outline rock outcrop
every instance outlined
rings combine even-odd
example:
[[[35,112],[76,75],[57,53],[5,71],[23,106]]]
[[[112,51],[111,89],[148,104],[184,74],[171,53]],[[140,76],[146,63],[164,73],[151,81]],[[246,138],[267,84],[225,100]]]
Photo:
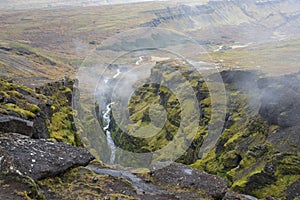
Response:
[[[215,175],[211,175],[191,168],[183,164],[166,162],[160,162],[153,165],[151,171],[145,174],[134,174],[128,171],[107,168],[94,164],[90,164],[87,168],[100,175],[109,175],[115,178],[124,179],[131,184],[133,188],[135,188],[137,194],[132,194],[135,198],[149,200],[176,199],[185,199],[194,200],[198,199],[207,200],[215,199],[232,200],[258,200],[251,196],[236,193],[228,189],[226,181]]]
[[[190,187],[202,191],[216,199],[222,199],[225,195],[228,189],[228,186],[226,181],[218,176],[195,170],[185,165],[177,163],[174,163],[170,165],[161,169],[155,170],[150,173],[153,178],[161,183],[173,186]]]
[[[2,173],[16,173],[20,175],[28,176],[36,180],[48,177],[57,175],[71,168],[78,166],[84,166],[88,164],[94,158],[86,149],[78,147],[74,147],[70,145],[63,143],[55,143],[42,139],[31,139],[28,137],[17,134],[11,133],[5,134],[0,134],[0,168]]]
[[[46,139],[49,138],[49,132],[47,127],[46,120],[51,118],[52,112],[51,107],[51,103],[50,99],[43,95],[37,93],[33,90],[24,86],[11,83],[7,81],[0,80],[0,132],[11,132],[18,133],[29,136],[33,138],[42,138]]]

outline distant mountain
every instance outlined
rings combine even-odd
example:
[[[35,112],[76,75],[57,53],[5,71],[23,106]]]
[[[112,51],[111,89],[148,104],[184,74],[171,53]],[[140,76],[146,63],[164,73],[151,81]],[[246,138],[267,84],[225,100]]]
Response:
[[[236,0],[224,0],[222,1],[210,1],[205,4],[201,4],[196,1],[192,1],[188,2],[164,9],[151,11],[157,17],[142,25],[145,26],[160,27],[173,29],[186,32],[194,33],[202,37],[217,35],[219,36],[223,34],[224,37],[231,37],[237,40],[241,38],[248,41],[255,42],[267,41],[272,38],[278,40],[287,39],[298,37],[299,26],[300,22],[300,5],[298,0],[250,0],[246,1]]]

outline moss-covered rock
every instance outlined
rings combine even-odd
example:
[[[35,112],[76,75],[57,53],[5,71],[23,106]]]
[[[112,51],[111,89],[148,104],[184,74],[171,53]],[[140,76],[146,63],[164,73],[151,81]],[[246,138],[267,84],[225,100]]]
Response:
[[[132,196],[136,196],[134,189],[130,183],[125,180],[118,178],[111,177],[107,175],[98,175],[86,168],[80,167],[71,170],[65,173],[60,176],[52,178],[48,178],[41,181],[39,183],[44,190],[49,190],[57,196],[62,199],[120,199],[124,199],[128,200],[137,199]]]
[[[47,122],[47,126],[50,133],[50,137],[53,141],[64,142],[70,144],[74,146],[83,146],[76,128],[73,115],[75,114],[72,108],[72,99],[73,91],[75,80],[66,77],[62,80],[58,81],[49,83],[40,87],[36,88],[36,92],[43,95],[47,96],[51,100],[52,104],[51,105],[51,109],[53,113],[51,117]]]
[[[236,191],[253,195],[260,198],[272,196],[282,199],[289,199],[284,191],[288,191],[291,186],[299,177],[299,145],[299,138],[297,135],[299,121],[297,117],[298,103],[293,103],[297,97],[299,90],[299,84],[296,83],[300,74],[277,78],[261,79],[252,75],[248,77],[245,71],[242,77],[236,77],[229,72],[223,72],[224,81],[227,83],[227,94],[229,97],[229,112],[226,120],[230,120],[230,124],[227,124],[215,148],[205,157],[195,162],[192,166],[198,169],[207,171],[225,177],[231,184],[231,188]],[[286,106],[292,106],[287,109],[293,109],[297,112],[288,113],[293,118],[289,126],[280,122],[282,114],[281,113],[287,111]],[[261,97],[255,96],[262,91]]]
[[[2,80],[0,80],[0,109],[2,121],[1,132],[15,132],[23,134],[28,135],[35,138],[49,138],[49,132],[46,125],[46,120],[49,119],[52,114],[52,112],[50,108],[51,104],[50,99],[43,95],[37,93],[33,90],[25,86]]]

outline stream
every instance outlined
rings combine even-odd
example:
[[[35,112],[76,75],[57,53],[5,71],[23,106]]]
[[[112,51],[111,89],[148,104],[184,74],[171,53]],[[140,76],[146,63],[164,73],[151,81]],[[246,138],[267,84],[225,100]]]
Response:
[[[103,118],[106,124],[106,126],[102,129],[105,131],[106,135],[107,142],[111,150],[110,160],[109,164],[114,164],[116,152],[116,147],[111,135],[111,132],[109,131],[110,119],[111,105],[113,105],[113,101],[112,103],[109,103],[106,107],[106,109],[103,115]]]
[[[112,165],[115,163],[116,153],[116,146],[112,138],[111,132],[109,131],[110,127],[110,120],[111,122],[110,116],[112,108],[110,107],[115,103],[113,102],[109,102],[106,106],[106,108],[103,113],[103,118],[105,122],[106,126],[103,129],[106,135],[106,137],[107,143],[111,151],[110,159],[109,164]],[[120,69],[118,68],[116,74],[112,76],[112,79],[116,79],[122,73]],[[141,61],[142,63],[143,61],[144,56],[139,56],[138,60],[136,61],[136,65],[140,65]],[[105,78],[104,81],[105,85],[109,83],[109,78]]]
[[[149,194],[153,195],[162,194],[168,193],[166,191],[162,190],[156,186],[150,183],[145,182],[144,180],[133,174],[129,172],[124,170],[110,169],[106,168],[102,168],[98,166],[93,165],[89,165],[86,167],[94,172],[94,173],[102,175],[108,175],[119,178],[122,178],[130,182],[133,186],[139,195],[140,194]]]

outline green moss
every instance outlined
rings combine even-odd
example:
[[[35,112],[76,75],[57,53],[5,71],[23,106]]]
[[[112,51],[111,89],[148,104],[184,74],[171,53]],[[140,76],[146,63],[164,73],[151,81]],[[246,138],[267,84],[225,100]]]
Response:
[[[259,198],[266,198],[264,197],[271,195],[279,199],[285,199],[284,192],[289,185],[290,185],[300,178],[300,175],[284,175],[286,176],[281,176],[277,178],[277,181],[272,184],[267,186],[268,187],[261,188],[257,190],[252,191],[251,194]]]
[[[209,97],[207,98],[200,102],[204,105],[207,106],[211,106],[211,97]]]
[[[0,107],[0,113],[4,114],[8,114],[8,111]]]
[[[50,134],[50,138],[57,140],[55,141],[63,142],[76,146],[82,146],[81,140],[76,132],[73,128],[73,122],[71,117],[72,113],[72,108],[70,107],[62,107],[59,111],[53,114],[50,124],[48,124],[48,126]]]
[[[4,90],[9,90],[7,91],[11,90],[15,90],[16,89],[16,85],[13,84],[6,81],[0,80],[0,89],[6,91]]]
[[[27,104],[28,110],[33,113],[37,113],[42,111],[41,110],[37,105],[31,104]]]
[[[21,116],[31,119],[35,118],[36,116],[35,114],[30,111],[26,110],[23,109],[14,104],[9,103],[7,104],[2,105],[9,110],[10,110],[20,115]]]
[[[10,97],[11,97],[20,98],[18,99],[23,98],[23,95],[21,94],[17,91],[9,91],[8,93]]]
[[[256,163],[256,159],[252,156],[248,154],[245,154],[243,158],[240,163],[240,168],[245,168],[245,169],[252,165],[252,164]]]
[[[248,181],[247,179],[248,179],[247,177],[243,177],[243,178],[238,180],[234,182],[231,188],[234,190],[240,191],[244,191],[244,189]]]
[[[67,87],[66,88],[63,92],[64,94],[68,93],[72,93],[72,92],[71,88]]]
[[[82,167],[78,167],[68,171],[58,177],[49,178],[39,181],[40,185],[47,188],[52,192],[63,199],[76,199],[80,200],[89,199],[103,199],[108,196],[112,198],[133,199],[131,196],[119,193],[114,191],[118,191],[115,189],[112,191],[112,188],[117,187],[123,188],[123,190],[129,189],[133,189],[130,184],[126,181],[119,179],[115,179],[109,176],[105,175],[98,175],[94,173],[90,170],[86,168]],[[97,178],[97,183],[92,181]]]
[[[213,150],[207,154],[204,158],[198,160],[193,164],[190,165],[191,167],[214,174],[216,174],[221,170],[219,169],[223,168],[222,164],[219,162],[218,162],[216,157],[215,150]]]
[[[4,91],[0,91],[0,95],[4,97],[5,98],[9,98],[10,96],[11,95],[7,94],[8,93]]]
[[[300,157],[299,155],[287,154],[281,159],[282,160],[277,161],[277,166],[276,175],[280,176],[291,175],[296,175],[300,174]],[[280,158],[280,155],[279,156]]]
[[[134,200],[136,199],[127,195],[121,194],[110,194],[109,196],[111,200],[117,200],[121,199],[128,200]]]
[[[30,94],[35,94],[35,91],[32,89],[26,86],[22,85],[18,85],[18,88],[22,88],[21,89],[26,91]]]

